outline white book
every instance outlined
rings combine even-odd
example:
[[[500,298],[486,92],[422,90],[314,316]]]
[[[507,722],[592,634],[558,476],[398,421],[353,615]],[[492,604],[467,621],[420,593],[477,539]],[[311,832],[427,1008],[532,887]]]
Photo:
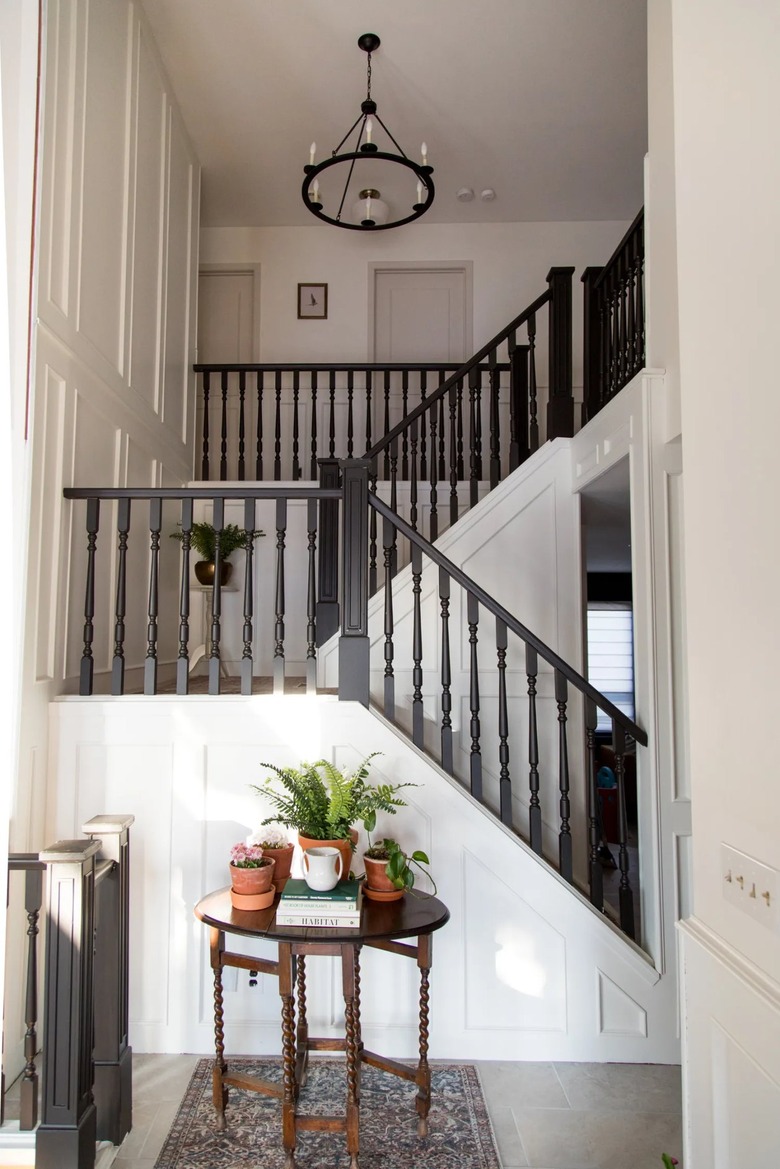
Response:
[[[288,926],[345,929],[343,928],[357,928],[360,924],[360,912],[342,916],[332,915],[293,914],[277,911],[275,921],[277,926]]]

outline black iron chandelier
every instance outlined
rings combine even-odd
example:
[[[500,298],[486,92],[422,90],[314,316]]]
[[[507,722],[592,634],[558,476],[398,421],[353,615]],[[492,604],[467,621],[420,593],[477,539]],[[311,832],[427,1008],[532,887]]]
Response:
[[[408,158],[378,113],[376,103],[371,96],[371,56],[380,44],[380,38],[371,32],[358,38],[358,45],[367,55],[367,95],[361,106],[361,113],[330,157],[316,164],[316,143],[311,143],[309,163],[304,168],[305,176],[302,186],[302,198],[309,211],[320,219],[335,226],[356,230],[382,230],[400,226],[420,218],[431,207],[435,192],[432,176],[433,168],[428,164],[427,145],[422,143],[420,164]],[[410,212],[406,215],[404,207],[396,215],[381,197],[376,164],[381,162],[405,168],[409,173],[409,189],[417,194],[409,199]],[[347,171],[343,189],[338,181],[332,189],[332,205],[325,206],[331,197],[324,190],[328,180],[320,181],[331,169],[340,166]],[[397,151],[381,150],[374,141],[374,120],[378,123]],[[339,153],[355,131],[354,149]]]

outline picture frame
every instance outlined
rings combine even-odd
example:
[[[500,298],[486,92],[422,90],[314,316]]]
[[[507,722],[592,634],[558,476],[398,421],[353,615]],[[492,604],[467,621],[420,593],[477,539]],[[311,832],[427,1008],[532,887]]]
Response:
[[[328,283],[298,283],[297,312],[298,319],[316,319],[320,320],[327,319],[328,313]]]

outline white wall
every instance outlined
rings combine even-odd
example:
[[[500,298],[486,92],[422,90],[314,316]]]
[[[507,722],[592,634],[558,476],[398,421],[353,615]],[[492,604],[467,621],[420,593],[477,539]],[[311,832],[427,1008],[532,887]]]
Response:
[[[31,473],[29,486],[15,503],[23,524],[30,510],[29,560],[23,598],[25,614],[19,773],[12,797],[11,848],[36,851],[50,842],[51,824],[47,822],[47,706],[74,668],[74,646],[66,644],[65,630],[83,624],[84,508],[64,504],[62,487],[136,484],[173,485],[189,479],[194,426],[192,364],[193,357],[199,170],[137,3],[88,4],[86,0],[49,0],[46,9],[36,237],[36,274],[30,411]],[[130,589],[145,590],[145,552],[140,546],[130,572]],[[110,575],[99,583],[106,615],[115,583]],[[10,1025],[5,1046],[14,1066],[13,1030]],[[141,650],[140,640],[128,646],[131,666]],[[112,517],[107,507],[101,520],[104,540]],[[75,552],[80,569],[69,579],[68,566]],[[22,222],[18,244],[30,247]],[[18,155],[25,157],[26,139],[19,137]]]
[[[584,267],[606,262],[629,224],[621,222],[458,224],[429,224],[421,222],[391,231],[365,234],[318,225],[305,228],[205,228],[200,239],[202,263],[258,263],[261,267],[261,362],[368,360],[368,292],[369,266],[372,262],[473,261],[474,295],[474,349],[479,348],[546,289],[546,275],[552,266],[575,266],[573,296],[576,342],[574,358],[574,384],[582,385],[582,354],[579,336],[583,308],[579,278]],[[326,321],[296,320],[297,282],[328,282],[329,286],[329,315]],[[539,381],[546,386],[546,367]]]
[[[765,1169],[777,1163],[780,1098],[780,1047],[776,1041],[780,1004],[780,932],[776,910],[755,898],[763,923],[728,901],[721,847],[725,842],[780,872],[780,820],[772,732],[778,715],[780,628],[777,618],[777,584],[780,559],[778,432],[780,425],[776,333],[780,304],[775,262],[780,243],[776,193],[780,185],[776,114],[780,101],[780,12],[774,4],[741,5],[725,0],[674,0],[673,38],[680,368],[685,477],[685,533],[691,777],[693,808],[694,915],[685,929],[685,1015],[689,1036],[685,1074],[689,1136],[686,1168]]]
[[[22,658],[22,634],[21,603],[26,544],[28,452],[25,441],[25,415],[31,221],[33,201],[37,32],[37,6],[18,0],[9,0],[0,7],[0,491],[6,502],[5,526],[7,546],[14,549],[12,565],[0,581],[0,604],[7,615],[6,662],[0,694],[0,737],[4,745],[6,775],[0,789],[0,864],[5,887],[6,861],[19,737],[19,682]],[[18,1060],[18,1046],[12,1050],[21,1030],[19,1002],[12,992],[5,996],[5,967],[0,972],[0,1001],[4,1002],[8,1031],[5,1048],[9,1056]],[[9,920],[9,935],[13,940],[11,951],[23,949],[17,942],[25,926],[20,899],[24,877],[20,874],[11,878],[13,908]],[[0,953],[5,953],[8,898],[4,890],[0,896]]]
[[[675,1062],[674,995],[648,960],[564,882],[382,721],[359,705],[330,698],[135,698],[104,701],[64,699],[52,704],[53,770],[57,775],[57,833],[74,835],[92,806],[129,810],[137,817],[131,832],[130,1040],[136,1051],[213,1051],[213,1002],[206,929],[194,919],[193,906],[206,892],[226,885],[229,847],[255,829],[265,814],[263,803],[248,785],[262,781],[262,762],[287,763],[324,756],[343,766],[353,766],[370,751],[381,751],[373,778],[418,783],[405,794],[409,806],[377,826],[428,852],[441,897],[452,913],[449,924],[435,936],[431,991],[430,1057]],[[414,964],[386,954],[364,952],[362,963],[362,1032],[368,1048],[399,1057],[415,1056],[419,985]],[[246,971],[225,980],[226,1049],[233,1054],[280,1051],[278,985],[264,976],[252,989]],[[310,1027],[315,1034],[338,1034],[343,1025],[339,978],[330,959],[318,958],[307,984]],[[257,953],[250,943],[233,939],[235,947]]]

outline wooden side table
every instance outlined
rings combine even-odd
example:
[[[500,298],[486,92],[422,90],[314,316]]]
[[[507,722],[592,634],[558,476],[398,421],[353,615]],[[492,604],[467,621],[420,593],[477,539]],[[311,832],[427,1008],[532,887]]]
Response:
[[[224,1129],[229,1087],[235,1086],[282,1099],[282,1141],[286,1152],[285,1169],[294,1169],[297,1132],[308,1129],[345,1132],[351,1169],[358,1169],[361,1064],[365,1063],[417,1084],[416,1106],[419,1136],[426,1136],[431,1092],[428,1058],[429,976],[432,963],[432,934],[449,920],[449,911],[441,901],[428,895],[409,896],[390,904],[364,901],[359,929],[321,929],[276,926],[276,903],[264,911],[246,912],[232,909],[228,888],[207,895],[195,907],[195,915],[210,928],[211,964],[214,976],[215,1061],[213,1072],[213,1097],[218,1126]],[[254,1077],[229,1073],[224,1051],[222,970],[227,965],[277,976],[282,1004],[283,1077],[281,1086]],[[364,945],[415,960],[420,971],[419,1023],[419,1056],[416,1069],[363,1048],[360,1011],[360,951]],[[340,958],[345,1009],[345,1038],[317,1038],[309,1036],[306,1012],[306,958],[310,955],[332,955]],[[346,1107],[344,1116],[301,1116],[296,1110],[296,1101],[305,1083],[309,1051],[344,1051],[346,1060]],[[279,949],[277,962],[226,950],[226,933],[275,941]]]

